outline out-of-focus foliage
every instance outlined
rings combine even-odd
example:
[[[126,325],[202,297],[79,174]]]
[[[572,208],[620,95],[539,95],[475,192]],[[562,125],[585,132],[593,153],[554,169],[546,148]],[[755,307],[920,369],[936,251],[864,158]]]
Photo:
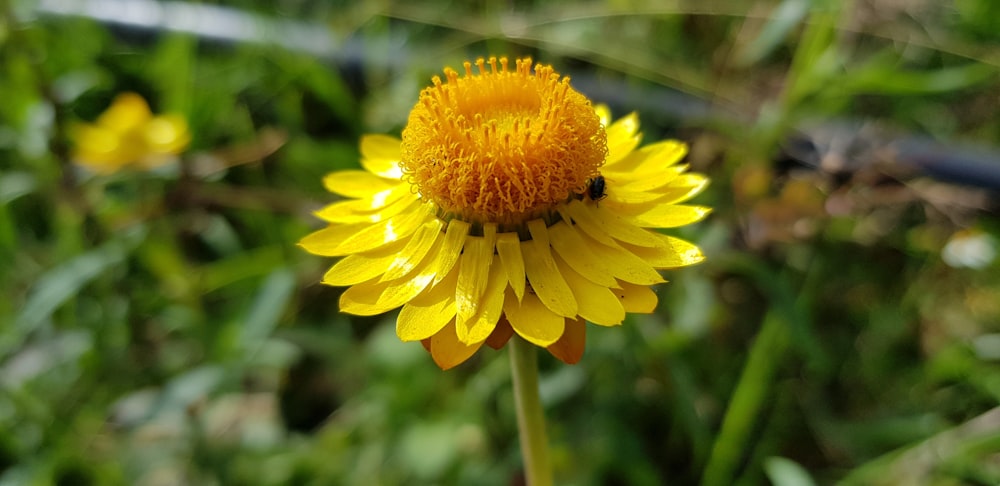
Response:
[[[995,178],[1000,140],[1000,11],[993,0],[627,2],[598,0],[572,5],[550,2],[231,2],[225,7],[183,2],[0,1],[0,372],[0,484],[517,484],[519,461],[507,359],[489,350],[452,372],[441,372],[418,345],[398,342],[391,317],[359,318],[337,314],[338,290],[317,285],[329,262],[301,253],[293,243],[319,224],[309,213],[333,198],[320,185],[325,172],[357,166],[357,137],[366,132],[398,133],[421,87],[444,66],[490,54],[529,55],[572,76],[574,86],[621,115],[638,110],[648,139],[675,136],[693,144],[689,162],[714,181],[700,202],[717,208],[713,217],[683,234],[710,252],[707,264],[667,274],[658,314],[631,319],[620,329],[589,328],[587,354],[577,367],[542,358],[542,384],[559,484],[580,484],[995,484],[1000,481],[1000,273],[996,192],[939,181],[915,170],[902,141],[923,138],[945,148],[981,147]],[[73,165],[68,129],[94,119],[122,92],[139,92],[157,113],[182,113],[190,124],[191,146],[176,165],[99,176]],[[236,15],[248,25],[162,14],[158,28],[124,23],[143,12],[168,12],[180,5]],[[74,15],[77,5],[112,5],[108,21]],[[304,32],[324,32],[327,45],[299,41]],[[255,32],[230,32],[234,25],[257,26]],[[218,31],[191,33],[184,24]]]

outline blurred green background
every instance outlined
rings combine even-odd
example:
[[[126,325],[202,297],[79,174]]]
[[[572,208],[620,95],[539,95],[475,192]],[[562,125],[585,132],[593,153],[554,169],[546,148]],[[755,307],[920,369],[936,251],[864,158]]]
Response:
[[[647,142],[673,136],[691,143],[690,164],[714,183],[696,202],[716,208],[709,220],[676,233],[705,247],[707,263],[667,274],[656,315],[633,316],[620,328],[589,327],[586,355],[576,367],[542,356],[542,389],[558,483],[582,485],[727,484],[1000,484],[1000,275],[996,181],[1000,168],[1000,3],[993,0],[590,1],[576,4],[535,1],[333,2],[306,0],[208,2],[0,0],[0,475],[0,485],[367,484],[520,484],[520,464],[506,352],[486,349],[456,370],[441,372],[418,344],[397,341],[392,316],[357,318],[337,313],[338,289],[317,284],[332,261],[307,255],[294,244],[321,224],[309,213],[334,199],[320,185],[324,173],[358,166],[357,140],[362,133],[399,133],[420,89],[445,66],[487,55],[530,56],[572,77],[574,86],[619,116],[638,111]],[[95,176],[72,165],[68,128],[101,114],[118,92],[139,92],[157,113],[180,112],[190,123],[194,141],[178,167]]]

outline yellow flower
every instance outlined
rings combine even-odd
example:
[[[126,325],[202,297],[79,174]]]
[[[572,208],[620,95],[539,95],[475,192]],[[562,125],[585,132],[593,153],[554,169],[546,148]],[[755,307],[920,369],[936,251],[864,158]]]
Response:
[[[658,301],[650,286],[664,281],[656,270],[692,265],[704,258],[698,246],[645,228],[673,228],[698,221],[708,214],[709,208],[680,204],[700,192],[709,181],[705,176],[686,172],[684,143],[669,140],[639,148],[638,118],[633,114],[611,123],[607,107],[596,107],[549,66],[534,66],[530,59],[518,59],[513,70],[505,58],[465,63],[464,77],[449,68],[421,93],[400,139],[372,134],[361,139],[362,169],[331,173],[323,181],[328,190],[351,200],[334,203],[315,213],[330,225],[305,237],[299,244],[312,254],[343,257],[324,275],[323,284],[349,287],[339,299],[342,312],[373,316],[399,307],[396,332],[403,341],[421,341],[441,368],[448,369],[468,359],[485,343],[499,349],[515,333],[567,363],[577,363],[584,350],[585,321],[604,326],[621,325],[627,312],[652,313]]]
[[[129,165],[142,169],[149,169],[173,160],[173,156],[184,150],[190,142],[190,135],[186,121],[178,115],[153,116],[147,103],[142,97],[134,93],[125,93],[117,96],[110,107],[102,113],[94,124],[82,124],[73,128],[72,133],[75,144],[74,161],[98,173],[112,173]]]

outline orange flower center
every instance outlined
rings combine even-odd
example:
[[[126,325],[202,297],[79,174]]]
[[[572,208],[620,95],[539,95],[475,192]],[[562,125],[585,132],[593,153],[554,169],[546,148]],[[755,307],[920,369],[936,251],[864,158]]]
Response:
[[[421,196],[432,201],[445,213],[475,223],[519,224],[546,214],[556,205],[586,190],[587,181],[596,175],[607,154],[606,133],[588,99],[570,87],[568,77],[562,77],[549,66],[537,65],[532,73],[531,59],[517,59],[516,70],[509,71],[507,58],[490,58],[488,63],[481,58],[475,63],[478,73],[474,74],[472,64],[466,61],[464,77],[449,68],[445,68],[446,83],[435,75],[432,86],[424,89],[409,116],[408,123],[402,134],[402,170]]]

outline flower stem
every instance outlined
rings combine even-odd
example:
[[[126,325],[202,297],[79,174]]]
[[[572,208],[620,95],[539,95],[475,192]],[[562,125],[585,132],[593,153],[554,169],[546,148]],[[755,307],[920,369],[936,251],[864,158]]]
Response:
[[[528,486],[552,486],[553,478],[548,455],[548,445],[546,436],[544,415],[539,396],[536,346],[515,335],[509,344],[514,392],[514,397],[526,482]]]

